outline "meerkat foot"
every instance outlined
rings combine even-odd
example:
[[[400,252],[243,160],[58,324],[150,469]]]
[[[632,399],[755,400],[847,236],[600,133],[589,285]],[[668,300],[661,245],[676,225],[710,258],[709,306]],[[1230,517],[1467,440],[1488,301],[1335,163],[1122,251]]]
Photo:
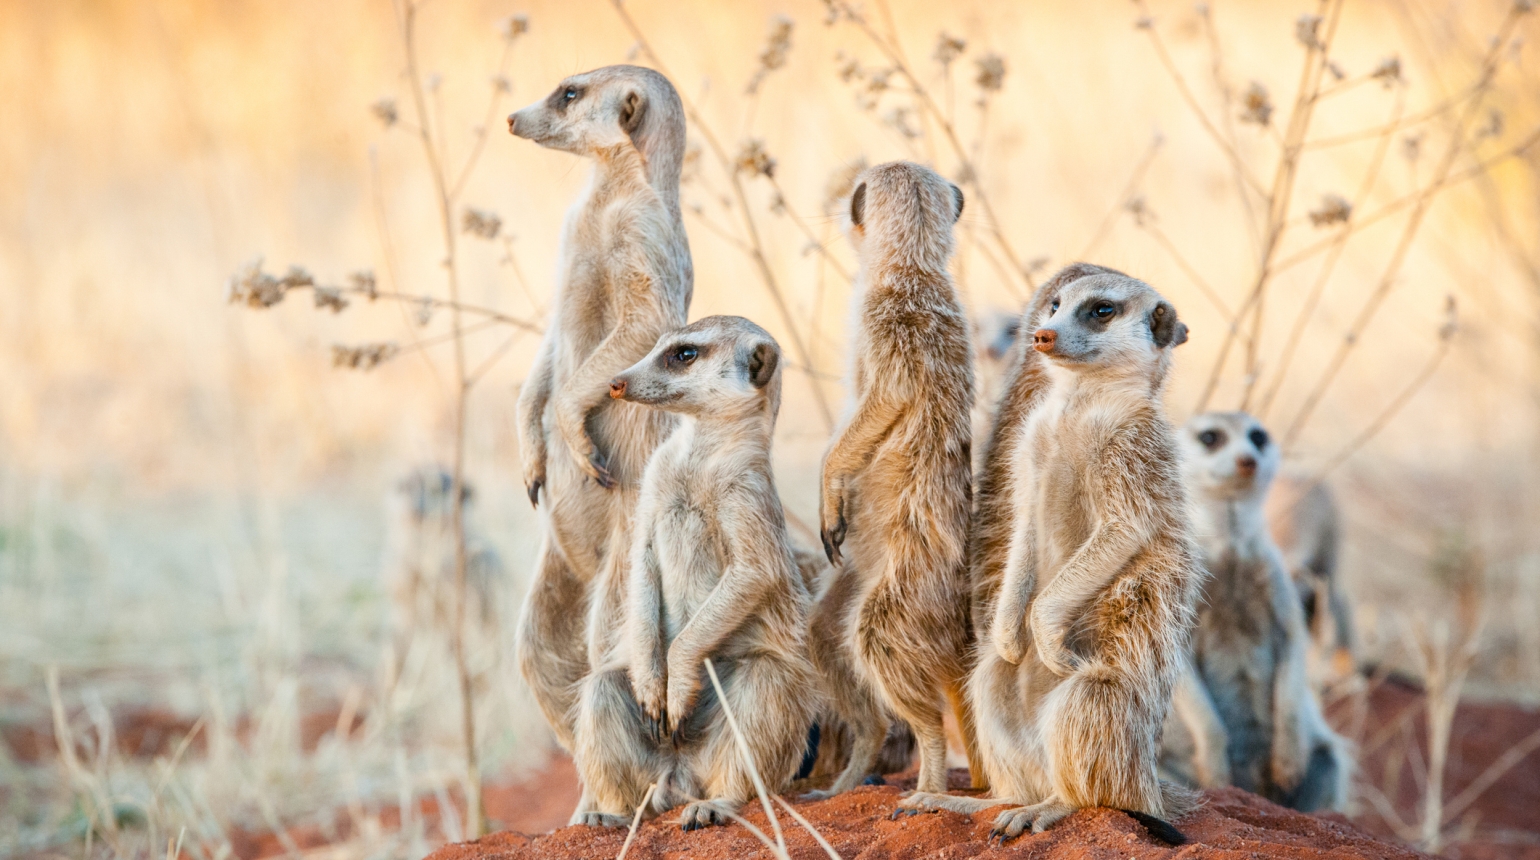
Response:
[[[1050,797],[1050,799],[1033,805],[1016,807],[1003,811],[996,819],[990,832],[990,840],[998,840],[1001,844],[1014,838],[1029,830],[1034,833],[1041,833],[1074,811],[1074,809]]]
[[[717,825],[725,825],[731,821],[731,817],[742,805],[732,801],[721,798],[707,801],[695,801],[685,807],[680,817],[681,831],[691,831]]]
[[[910,815],[922,812],[933,812],[943,810],[969,815],[991,807],[1003,805],[1012,802],[1008,799],[978,798],[952,795],[941,793],[915,791],[900,800],[892,816],[895,820],[901,815]]]
[[[628,827],[632,821],[630,816],[611,814],[593,811],[575,813],[568,825],[578,825],[592,827]]]

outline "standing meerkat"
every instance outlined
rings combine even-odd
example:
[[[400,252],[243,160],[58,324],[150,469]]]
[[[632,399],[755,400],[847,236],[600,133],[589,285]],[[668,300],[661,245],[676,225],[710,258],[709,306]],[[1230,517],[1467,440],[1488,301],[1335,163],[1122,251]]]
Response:
[[[952,701],[971,761],[976,761],[972,720],[963,690],[970,639],[966,563],[971,501],[972,350],[968,323],[947,268],[953,249],[953,226],[963,209],[963,192],[931,170],[908,162],[892,162],[865,170],[857,177],[850,203],[850,235],[860,262],[854,299],[853,404],[823,463],[820,515],[823,543],[837,571],[813,623],[833,634],[842,647],[814,649],[837,713],[852,733],[849,762],[826,794],[849,790],[870,774],[887,730],[888,710],[908,723],[917,738],[920,790],[946,790],[944,699]]]
[[[1264,507],[1270,531],[1283,556],[1284,563],[1300,595],[1311,646],[1309,650],[1311,674],[1319,683],[1330,683],[1350,676],[1357,670],[1355,631],[1351,604],[1345,592],[1338,569],[1341,539],[1340,512],[1331,488],[1321,481],[1283,474],[1275,478]]]
[[[1188,482],[1197,495],[1196,522],[1209,575],[1194,640],[1193,660],[1226,728],[1232,783],[1283,805],[1306,811],[1345,807],[1351,766],[1344,741],[1328,728],[1308,679],[1306,661],[1307,634],[1298,595],[1269,532],[1262,504],[1280,462],[1278,447],[1254,418],[1242,412],[1209,412],[1193,418],[1182,432]]]
[[[770,335],[747,319],[709,317],[663,337],[652,352],[612,381],[611,397],[677,414],[681,422],[646,466],[636,516],[624,647],[582,682],[578,708],[576,761],[592,803],[573,817],[576,824],[625,826],[651,786],[658,782],[647,816],[688,801],[680,820],[685,830],[727,822],[756,792],[750,764],[744,760],[702,663],[709,657],[722,683],[723,695],[768,791],[779,791],[791,780],[803,758],[808,730],[820,702],[806,640],[810,596],[786,533],[784,514],[771,472],[770,445],[780,394],[780,350]]]
[[[546,98],[509,116],[509,132],[544,146],[593,159],[593,177],[567,214],[559,256],[559,288],[554,313],[519,399],[520,450],[527,492],[533,505],[544,501],[543,538],[534,577],[522,609],[517,636],[518,663],[559,743],[572,750],[577,684],[613,644],[624,601],[630,517],[636,501],[636,489],[648,457],[674,425],[669,414],[609,399],[607,385],[613,376],[647,354],[662,333],[684,324],[693,288],[693,268],[677,198],[686,135],[682,105],[672,85],[655,71],[633,66],[611,66],[567,78]]]
[[[994,805],[1011,805],[995,821],[993,835],[1007,840],[1029,829],[1040,832],[1080,807],[1107,806],[1127,811],[1159,837],[1178,843],[1184,838],[1164,820],[1184,813],[1192,800],[1186,791],[1157,779],[1160,734],[1174,685],[1181,674],[1201,568],[1192,542],[1174,435],[1159,400],[1174,348],[1187,337],[1173,307],[1142,281],[1098,267],[1078,265],[1055,277],[1035,298],[1027,320],[1039,358],[1021,357],[994,436],[998,445],[1010,433],[1008,478],[1013,492],[1009,547],[997,584],[979,595],[993,610],[969,687],[991,799],[917,793],[900,804],[901,811],[942,808],[971,813]],[[975,552],[996,553],[997,544],[975,545]]]

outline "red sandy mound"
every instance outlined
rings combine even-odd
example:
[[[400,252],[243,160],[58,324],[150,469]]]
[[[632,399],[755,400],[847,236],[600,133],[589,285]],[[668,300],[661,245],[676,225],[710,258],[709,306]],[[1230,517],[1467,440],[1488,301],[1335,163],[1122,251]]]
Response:
[[[1378,858],[1406,860],[1424,856],[1368,835],[1338,816],[1308,816],[1290,811],[1234,788],[1209,793],[1207,806],[1178,823],[1193,844],[1175,848],[1153,840],[1139,824],[1125,814],[1104,808],[1080,811],[1044,834],[1023,836],[1000,848],[986,841],[995,811],[986,811],[971,817],[942,812],[888,820],[901,791],[895,786],[861,788],[825,801],[797,804],[799,810],[845,860],[943,860],[979,856],[1129,860],[1180,856],[1198,858]],[[430,856],[430,860],[612,860],[620,851],[626,831],[567,827],[540,837],[505,831],[474,842],[448,846]],[[684,833],[666,815],[641,827],[627,857],[714,860],[772,856],[741,824]],[[780,815],[790,856],[805,860],[827,857],[807,831]],[[756,805],[744,817],[768,833],[764,810]],[[967,784],[965,771],[952,772],[953,787]]]

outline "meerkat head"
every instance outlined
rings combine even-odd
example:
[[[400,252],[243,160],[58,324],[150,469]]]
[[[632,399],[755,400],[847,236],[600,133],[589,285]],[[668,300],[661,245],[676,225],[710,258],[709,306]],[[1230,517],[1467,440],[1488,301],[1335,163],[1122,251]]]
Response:
[[[650,163],[656,157],[667,157],[674,162],[675,182],[685,140],[685,124],[682,104],[672,84],[658,72],[638,66],[615,65],[567,77],[544,99],[516,111],[508,117],[509,133],[549,148],[587,156],[630,140]]]
[[[711,316],[663,335],[649,354],[610,382],[610,397],[706,419],[736,419],[765,412],[773,423],[779,405],[781,386],[781,353],[777,342],[765,330],[749,320],[734,316]]]
[[[1181,434],[1185,467],[1190,485],[1207,496],[1229,500],[1262,499],[1278,470],[1281,459],[1279,447],[1256,419],[1245,412],[1207,412],[1190,419]]]
[[[1178,320],[1175,308],[1146,283],[1113,270],[1077,263],[1046,283],[1034,301],[1023,331],[1032,330],[1032,348],[1047,357],[1052,365],[1078,374],[1133,376],[1150,379],[1158,386],[1164,379],[1172,348],[1187,341],[1187,326]]]
[[[908,268],[943,269],[953,249],[953,226],[962,213],[965,199],[962,190],[930,169],[910,162],[897,161],[877,165],[863,171],[857,176],[850,200],[848,233],[858,253],[864,256],[868,250],[896,265]]]

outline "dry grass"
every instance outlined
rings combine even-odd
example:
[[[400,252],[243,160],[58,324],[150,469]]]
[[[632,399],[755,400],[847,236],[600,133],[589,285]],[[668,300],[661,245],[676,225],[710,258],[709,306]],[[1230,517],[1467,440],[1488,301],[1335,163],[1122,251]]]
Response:
[[[414,7],[364,0],[308,6],[64,1],[0,9],[0,104],[12,123],[0,150],[0,451],[0,727],[41,726],[64,746],[39,765],[0,748],[0,852],[229,854],[239,833],[281,823],[333,828],[355,854],[413,854],[479,823],[421,815],[416,798],[472,796],[483,778],[538,762],[549,740],[506,665],[506,641],[429,630],[402,642],[391,634],[385,584],[393,524],[379,504],[400,474],[423,462],[459,463],[477,490],[478,522],[523,587],[537,527],[518,482],[512,392],[529,364],[549,302],[560,217],[585,174],[578,161],[501,135],[501,113],[542,96],[563,74],[630,59],[668,69],[690,107],[694,157],[684,195],[698,278],[692,316],[738,312],[768,325],[795,359],[777,439],[778,479],[792,515],[815,510],[816,463],[839,402],[852,255],[839,235],[839,197],[855,167],[898,157],[929,161],[968,191],[956,275],[973,309],[1018,306],[1038,277],[1081,254],[1145,277],[1175,302],[1194,335],[1179,355],[1171,404],[1251,405],[1290,438],[1290,468],[1332,477],[1348,511],[1347,573],[1370,658],[1412,670],[1422,666],[1401,635],[1405,619],[1440,605],[1439,535],[1458,534],[1482,552],[1485,627],[1462,688],[1540,696],[1540,548],[1529,526],[1540,514],[1540,197],[1535,70],[1518,49],[1538,25],[1505,0],[1024,8],[1016,4],[813,3],[770,5],[502,2]],[[115,716],[150,705],[175,714],[189,739],[146,761],[115,742]],[[216,287],[258,254],[270,264],[236,278],[245,302],[290,295],[261,315],[229,307]],[[301,723],[316,712],[340,717],[314,746],[301,744]],[[1448,296],[1460,306],[1459,331],[1448,328]]]

